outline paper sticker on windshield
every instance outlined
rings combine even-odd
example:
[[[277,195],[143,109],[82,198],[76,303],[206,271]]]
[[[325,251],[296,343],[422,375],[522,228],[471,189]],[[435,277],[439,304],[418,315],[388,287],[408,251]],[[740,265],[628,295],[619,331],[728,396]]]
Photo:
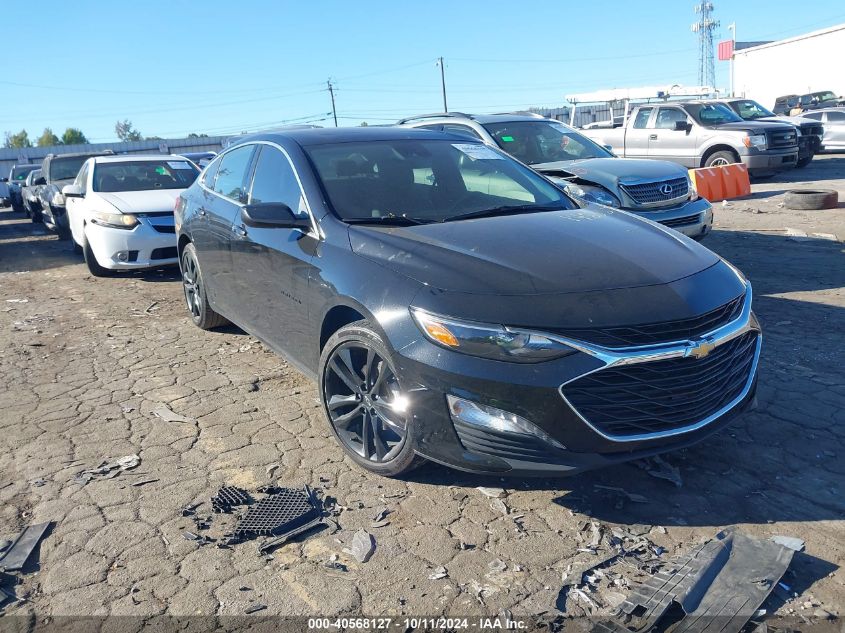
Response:
[[[191,170],[192,168],[190,164],[184,161],[168,161],[168,165],[175,170]]]
[[[452,146],[457,149],[469,157],[474,160],[504,160],[504,157],[487,146],[479,144],[465,144],[459,143]]]

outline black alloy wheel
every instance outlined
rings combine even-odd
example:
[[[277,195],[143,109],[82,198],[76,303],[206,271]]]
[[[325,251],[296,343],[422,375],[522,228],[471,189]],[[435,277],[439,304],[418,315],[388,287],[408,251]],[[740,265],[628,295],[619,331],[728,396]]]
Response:
[[[321,360],[320,379],[322,401],[333,431],[344,449],[356,463],[371,471],[388,476],[394,476],[412,469],[423,460],[415,455],[409,404],[400,384],[388,348],[367,321],[359,321],[342,328],[331,337],[324,348]]]
[[[193,244],[187,244],[184,248],[180,261],[184,293],[187,306],[191,314],[191,318],[195,325],[203,329],[211,329],[226,324],[227,320],[212,309],[207,300],[201,272]]]

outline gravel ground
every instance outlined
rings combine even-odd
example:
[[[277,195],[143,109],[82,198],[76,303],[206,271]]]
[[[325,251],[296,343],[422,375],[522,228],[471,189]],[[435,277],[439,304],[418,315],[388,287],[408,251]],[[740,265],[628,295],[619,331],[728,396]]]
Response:
[[[783,613],[838,612],[845,603],[845,520],[845,346],[845,208],[821,212],[794,212],[781,207],[782,191],[795,185],[837,188],[845,201],[845,156],[823,156],[805,170],[754,184],[751,199],[716,205],[716,228],[705,244],[740,267],[755,285],[755,308],[765,330],[757,410],[693,448],[665,457],[681,476],[681,487],[630,464],[564,479],[526,480],[475,477],[427,465],[403,481],[379,478],[351,465],[329,436],[313,384],[239,329],[205,333],[190,325],[174,269],[94,279],[68,245],[6,208],[0,217],[0,537],[13,535],[29,522],[56,521],[16,589],[27,601],[6,609],[13,614],[60,615],[240,614],[256,603],[267,607],[256,614],[333,615],[419,615],[496,613],[505,608],[521,616],[561,608],[575,614],[591,608],[559,593],[566,568],[592,555],[581,552],[599,531],[598,551],[607,552],[614,528],[629,546],[643,537],[666,556],[685,551],[729,525],[756,536],[789,535],[806,540],[806,550],[796,555],[785,580],[794,595],[772,596],[767,608]],[[223,549],[183,538],[185,530],[198,531],[182,507],[203,501],[199,513],[209,515],[208,498],[224,483],[252,490],[272,482],[311,486],[338,501],[337,530],[325,529],[275,550],[272,559],[259,556],[254,542]],[[603,610],[613,605],[640,572],[634,564],[613,564],[593,596]],[[138,454],[141,464],[114,477],[76,483],[76,474],[109,458]],[[344,552],[360,527],[376,538],[375,554],[364,564]],[[166,421],[151,412],[163,403],[186,420]],[[504,506],[476,489],[481,486],[505,488]],[[219,537],[230,518],[215,515],[208,536]],[[383,507],[390,511],[380,528],[370,525]]]

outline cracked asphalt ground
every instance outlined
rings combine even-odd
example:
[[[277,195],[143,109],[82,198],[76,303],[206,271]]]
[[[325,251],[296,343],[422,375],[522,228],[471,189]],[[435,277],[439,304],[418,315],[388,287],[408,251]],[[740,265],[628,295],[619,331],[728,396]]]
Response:
[[[239,614],[256,602],[267,606],[256,615],[451,614],[495,613],[506,607],[519,616],[555,609],[563,572],[590,539],[587,521],[595,521],[608,528],[634,526],[669,555],[683,551],[729,525],[758,536],[789,535],[806,540],[806,551],[796,555],[785,581],[798,598],[775,600],[771,609],[799,613],[816,605],[835,613],[845,604],[845,496],[845,262],[842,242],[812,233],[845,235],[845,208],[821,212],[793,212],[778,206],[789,183],[777,178],[755,184],[752,199],[716,205],[717,229],[704,243],[742,268],[755,286],[755,308],[765,330],[757,410],[694,448],[665,457],[681,471],[683,487],[653,477],[636,465],[624,465],[571,478],[522,480],[477,477],[427,465],[405,480],[386,480],[354,467],[331,438],[312,383],[237,328],[205,333],[189,323],[175,269],[94,279],[68,245],[8,209],[0,210],[0,536],[10,537],[31,522],[56,521],[15,590],[29,600],[6,609],[14,614],[67,615]],[[253,489],[271,483],[308,484],[339,501],[338,530],[324,529],[277,549],[271,560],[258,556],[254,541],[223,549],[184,539],[183,531],[196,529],[180,508],[201,501],[200,513],[209,513],[208,499],[222,483]],[[786,178],[837,188],[845,200],[845,156],[827,156]],[[112,478],[75,483],[76,473],[130,453],[141,456],[141,465]],[[368,563],[360,564],[343,551],[362,526],[375,536],[378,548]],[[476,486],[504,486],[506,516]],[[189,421],[169,422],[151,414],[162,402]],[[384,527],[369,527],[381,507],[391,510]],[[639,503],[602,486],[619,487],[648,501]],[[208,534],[218,537],[225,521],[216,514]],[[447,578],[428,578],[439,565],[447,568]],[[334,556],[348,571],[325,567]],[[806,232],[807,238],[786,236],[785,228]]]

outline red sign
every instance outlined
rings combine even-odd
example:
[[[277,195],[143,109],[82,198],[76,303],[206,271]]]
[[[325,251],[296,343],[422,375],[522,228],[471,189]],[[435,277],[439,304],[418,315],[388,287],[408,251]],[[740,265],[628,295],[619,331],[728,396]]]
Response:
[[[718,43],[718,60],[723,61],[729,60],[732,58],[734,50],[734,40],[726,40]]]

